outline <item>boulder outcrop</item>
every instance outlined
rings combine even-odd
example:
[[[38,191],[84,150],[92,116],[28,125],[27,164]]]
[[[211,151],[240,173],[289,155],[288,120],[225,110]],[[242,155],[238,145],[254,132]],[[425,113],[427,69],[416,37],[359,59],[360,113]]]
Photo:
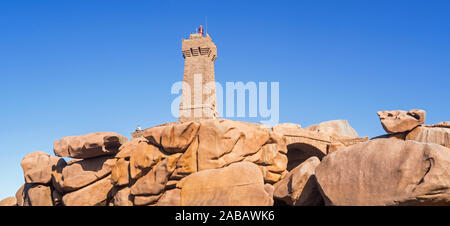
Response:
[[[427,126],[419,126],[414,129],[405,135],[405,140],[412,140],[424,143],[432,143],[444,146],[445,147],[450,148],[450,129],[449,127],[439,125]]]
[[[309,158],[314,156],[320,159],[327,155],[344,147],[367,141],[369,137],[352,137],[337,135],[340,134],[352,134],[357,136],[356,132],[353,134],[354,129],[351,128],[346,121],[338,120],[326,122],[316,128],[304,129],[294,126],[276,126],[272,128],[273,132],[281,136],[286,140],[286,144],[288,151],[287,155],[288,159],[287,170],[291,170]],[[320,128],[327,132],[325,133],[321,132]],[[338,132],[342,130],[348,132]],[[338,127],[343,124],[345,126]]]
[[[446,128],[450,128],[450,121],[445,121],[447,122],[440,122],[436,124],[431,126],[432,127],[437,127]]]
[[[439,145],[389,139],[377,139],[364,143],[360,143],[340,150],[325,157],[316,169],[317,180],[326,205],[348,205],[352,206],[373,205],[450,205],[450,150]]]
[[[257,165],[249,162],[242,162],[238,163],[234,163],[227,167],[220,169],[213,169],[201,171],[183,178],[178,185],[181,189],[181,205],[210,206],[235,206],[239,205],[250,206],[260,206],[273,205],[273,201],[272,197],[265,189],[263,176]]]
[[[311,157],[288,173],[285,177],[274,185],[274,199],[282,201],[289,205],[304,206],[321,205],[323,201],[319,191],[315,177],[315,168],[320,164],[320,160],[316,157]]]
[[[426,113],[424,110],[420,110],[414,109],[415,110],[405,111],[398,110],[394,111],[381,111],[377,112],[377,114],[385,131],[390,134],[398,133],[403,132],[409,131],[422,124],[425,122]]]
[[[0,206],[17,206],[17,202],[16,197],[8,197],[0,201]]]
[[[211,205],[227,203],[231,205],[273,205],[273,188],[271,184],[275,183],[287,174],[287,151],[285,138],[267,128],[254,124],[219,119],[210,119],[194,122],[170,123],[140,131],[139,136],[129,141],[124,137],[115,133],[94,133],[85,135],[65,137],[54,143],[54,151],[57,156],[75,158],[67,162],[62,158],[54,157],[42,152],[31,153],[22,160],[26,182],[16,193],[16,206],[39,205],[93,206],[104,205],[128,206],[133,205],[196,205],[198,199],[201,205]],[[217,184],[234,188],[234,191],[225,190],[219,186],[209,193],[190,194],[194,185],[201,175],[217,180]],[[255,194],[245,199],[225,196],[217,201],[214,194],[230,194],[243,196],[247,191]],[[215,175],[222,175],[223,179],[217,179]],[[183,195],[190,198],[182,199]],[[235,181],[228,181],[233,177]]]
[[[121,145],[127,141],[127,138],[119,134],[111,132],[99,132],[78,136],[68,136],[54,142],[54,152],[56,156],[63,157],[69,157],[74,158],[83,159],[102,156],[107,155],[113,155],[117,153]]]
[[[270,131],[244,123],[235,121],[220,119],[210,119],[197,122],[190,122],[165,125],[151,128],[143,131],[142,136],[148,140],[150,144],[160,149],[167,154],[183,153],[176,165],[175,174],[170,178],[175,178],[180,179],[189,174],[204,170],[222,168],[236,162],[247,161],[256,163],[260,168],[263,173],[265,181],[270,183],[274,183],[280,179],[282,174],[286,169],[287,159],[286,155],[287,151],[284,138]],[[131,160],[130,168],[133,168],[133,161]],[[267,158],[268,154],[271,158]]]
[[[53,206],[53,204],[52,191],[50,186],[40,185],[33,185],[27,189],[25,199],[27,203],[26,205],[33,206]]]
[[[90,184],[101,179],[111,173],[112,169],[115,164],[115,160],[108,156],[104,156],[97,158],[91,158],[72,162],[66,165],[60,165],[60,167],[55,167],[55,170],[53,172],[53,184],[56,189],[61,192],[68,192],[72,191],[77,190]]]
[[[113,199],[112,206],[133,206],[132,196],[130,194],[130,188],[128,187],[126,187],[121,189],[116,192]]]
[[[106,205],[107,199],[111,197],[110,193],[113,187],[110,176],[102,179],[92,184],[75,191],[65,194],[62,199],[64,206],[102,206]]]
[[[28,183],[35,183],[46,184],[51,181],[52,173],[52,168],[57,165],[60,161],[64,163],[64,160],[60,158],[49,155],[42,151],[38,151],[26,155],[21,162],[21,165],[24,173],[25,181]]]
[[[208,206],[229,205],[233,206],[316,205],[450,205],[450,179],[449,122],[443,122],[430,126],[422,125],[426,115],[420,111],[381,113],[383,126],[390,128],[389,133],[369,141],[367,137],[360,137],[346,120],[334,120],[303,128],[298,124],[284,123],[271,127],[258,124],[221,119],[205,119],[194,121],[168,123],[133,133],[131,141],[118,133],[104,132],[65,137],[54,142],[54,152],[59,158],[41,152],[34,152],[25,156],[21,163],[24,173],[25,183],[20,187],[15,196],[2,200],[0,205],[14,206]],[[74,158],[67,161],[59,157]]]

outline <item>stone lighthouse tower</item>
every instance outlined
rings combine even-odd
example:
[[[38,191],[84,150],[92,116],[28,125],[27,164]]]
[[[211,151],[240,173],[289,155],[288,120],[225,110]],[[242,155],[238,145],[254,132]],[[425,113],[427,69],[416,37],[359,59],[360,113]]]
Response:
[[[185,59],[183,81],[182,94],[179,115],[179,121],[183,122],[188,121],[193,121],[203,119],[217,118],[218,117],[216,92],[215,85],[214,63],[217,57],[217,48],[208,34],[204,35],[202,26],[200,26],[197,33],[190,35],[189,39],[182,39],[182,52]]]

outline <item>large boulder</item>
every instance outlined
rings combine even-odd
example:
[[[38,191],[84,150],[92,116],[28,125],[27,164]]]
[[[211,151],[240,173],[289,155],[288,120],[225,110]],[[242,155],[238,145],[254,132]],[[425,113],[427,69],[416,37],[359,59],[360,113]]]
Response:
[[[99,132],[78,136],[68,136],[54,142],[54,151],[55,155],[62,157],[67,157],[83,159],[107,155],[113,155],[117,153],[121,145],[127,142],[127,138],[117,133],[111,132]]]
[[[316,157],[311,157],[292,170],[281,180],[274,185],[274,198],[282,201],[289,205],[304,206],[321,205],[323,202],[321,195],[317,186],[317,183],[315,179],[315,168],[320,164],[320,160]]]
[[[0,201],[0,206],[17,206],[17,202],[16,197],[8,197]]]
[[[323,122],[319,124],[310,126],[306,128],[307,130],[312,131],[318,132],[326,135],[338,137],[346,137],[357,138],[358,136],[357,132],[351,127],[347,120],[331,120],[333,121],[329,121]]]
[[[441,145],[445,147],[450,148],[450,128],[449,128],[444,125],[436,124],[438,125],[428,126],[419,126],[414,129],[406,135],[406,140],[412,140],[425,143],[433,143]]]
[[[219,169],[204,170],[190,175],[182,179],[177,186],[181,188],[181,205],[186,206],[260,206],[273,205],[273,200],[271,195],[266,191],[262,174],[257,165],[249,162],[242,162],[232,164],[227,167]]]
[[[110,197],[110,192],[113,187],[110,175],[94,183],[73,192],[65,194],[62,199],[65,206],[102,206],[106,205],[107,198]]]
[[[50,186],[41,185],[35,184],[36,185],[32,185],[26,189],[25,200],[26,203],[23,204],[26,206],[53,206],[53,204],[52,191]]]
[[[29,154],[25,155],[20,164],[23,170],[26,183],[35,183],[46,184],[50,182],[52,177],[52,168],[59,164],[63,164],[66,162],[62,159],[57,157],[51,156],[41,151],[36,151],[38,152],[33,152]]]
[[[377,114],[385,131],[390,134],[398,133],[403,132],[409,131],[422,124],[425,122],[426,113],[424,110],[420,110],[414,109],[415,110],[405,111],[398,110],[394,111],[381,111],[377,112]]]
[[[103,178],[111,172],[113,167],[115,163],[115,160],[108,156],[102,156],[104,157],[93,158],[82,160],[72,162],[60,168],[56,168],[53,172],[53,184],[56,189],[62,192],[70,192],[79,189]]]
[[[365,143],[358,144],[344,148],[325,157],[315,171],[318,183],[326,205],[349,205],[353,206],[372,205],[450,205],[450,154],[450,150],[439,145],[389,139],[376,139]]]

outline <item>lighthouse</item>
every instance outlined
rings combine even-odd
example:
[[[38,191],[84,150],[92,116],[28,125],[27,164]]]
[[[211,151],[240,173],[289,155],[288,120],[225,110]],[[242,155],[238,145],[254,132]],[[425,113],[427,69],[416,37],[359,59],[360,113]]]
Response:
[[[214,63],[217,58],[217,48],[209,34],[205,34],[202,25],[197,29],[197,33],[190,34],[190,38],[182,40],[182,53],[185,60],[184,69],[182,91],[181,101],[179,111],[179,122],[193,121],[197,121],[201,119],[210,119],[219,117],[217,109],[217,101],[215,83]]]

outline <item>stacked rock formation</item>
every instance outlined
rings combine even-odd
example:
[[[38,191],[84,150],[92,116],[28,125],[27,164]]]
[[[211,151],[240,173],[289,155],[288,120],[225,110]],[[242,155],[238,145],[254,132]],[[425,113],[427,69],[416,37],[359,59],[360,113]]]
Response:
[[[287,162],[286,149],[283,138],[273,133],[241,123],[232,121],[211,119],[198,122],[174,123],[151,128],[142,132],[142,137],[137,138],[122,146],[120,151],[115,157],[117,162],[112,173],[112,182],[118,190],[113,199],[112,205],[236,205],[240,203],[248,205],[266,205],[271,204],[272,197],[267,186],[278,180],[285,171]],[[228,200],[210,200],[206,197],[217,197],[222,195],[226,197],[234,197],[239,203]],[[250,173],[246,174],[247,169]]]
[[[101,132],[78,136],[66,137],[54,143],[54,152],[58,157],[52,156],[40,151],[31,153],[25,156],[21,163],[25,178],[25,184],[20,188],[16,194],[16,204],[20,206],[47,206],[70,205],[100,205],[106,201],[108,194],[112,187],[110,180],[110,176],[114,163],[114,155],[118,152],[121,145],[127,142],[127,138],[116,133],[106,132]],[[68,162],[59,157],[70,157],[75,159]]]
[[[315,173],[326,205],[427,205],[450,205],[450,154],[449,149],[435,144],[421,143],[410,141],[403,141],[392,139],[377,139],[364,143],[358,144],[344,148],[326,157],[316,169]]]
[[[65,137],[54,143],[54,152],[57,157],[41,152],[34,152],[25,156],[21,163],[24,173],[25,183],[18,191],[16,196],[1,200],[0,205],[9,206],[99,206],[196,206],[200,205],[215,206],[230,205],[259,206],[284,205],[450,205],[450,177],[449,122],[429,126],[423,125],[426,112],[419,110],[410,111],[378,112],[383,126],[388,134],[370,140],[366,137],[360,137],[346,120],[334,120],[303,128],[299,124],[287,123],[279,124],[272,128],[256,124],[220,119],[207,119],[195,121],[169,123],[144,130],[134,134],[133,139],[129,140],[117,133],[105,132],[77,136]],[[72,158],[68,163],[61,157]]]
[[[425,110],[412,110],[410,111],[383,111],[377,112],[383,127],[388,134],[377,137],[369,141],[344,148],[326,157],[316,168],[315,174],[325,205],[450,205],[450,153],[449,146],[450,140],[448,122],[439,123],[432,126],[421,125],[425,122]]]
[[[390,134],[400,133],[404,132],[409,131],[420,125],[425,122],[426,111],[414,109],[409,111],[399,111],[401,110],[393,111],[381,111],[377,112],[380,119],[382,125],[385,131]]]
[[[432,143],[444,146],[445,147],[450,148],[450,122],[441,122],[434,125],[424,125],[426,113],[424,110],[411,110],[409,111],[383,111],[377,112],[384,129],[388,134],[377,137],[378,138],[390,138],[404,140],[411,140],[426,143]]]

